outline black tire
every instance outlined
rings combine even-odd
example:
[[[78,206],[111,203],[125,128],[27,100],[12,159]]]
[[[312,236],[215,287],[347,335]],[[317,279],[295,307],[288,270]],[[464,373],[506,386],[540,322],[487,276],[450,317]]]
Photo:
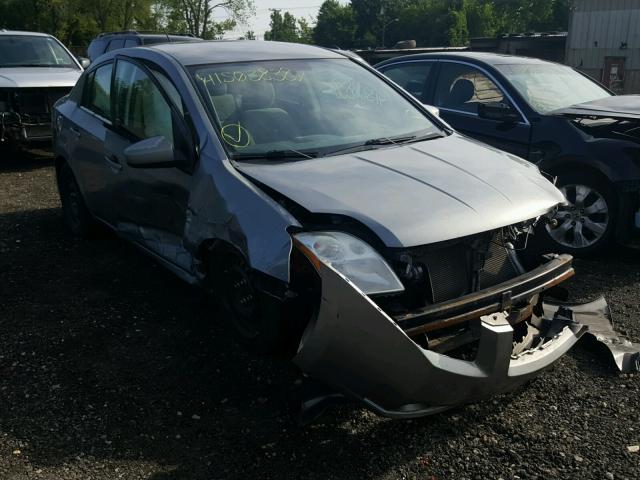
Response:
[[[72,171],[68,164],[64,163],[59,168],[57,175],[58,188],[60,196],[64,223],[66,227],[74,236],[88,238],[94,230],[95,226],[95,221],[87,208],[83,197],[79,187]]]
[[[225,249],[212,254],[209,263],[212,290],[222,305],[226,318],[231,325],[238,340],[252,350],[261,353],[271,353],[281,350],[285,342],[285,320],[283,304],[277,299],[260,291],[255,285],[254,275],[240,254],[230,252]]]
[[[609,183],[593,175],[585,173],[570,173],[559,176],[557,185],[564,193],[571,205],[567,207],[559,207],[553,218],[558,221],[558,225],[554,228],[550,225],[542,225],[540,229],[549,252],[566,253],[579,257],[598,253],[604,250],[612,240],[615,229],[618,210],[615,192]]]

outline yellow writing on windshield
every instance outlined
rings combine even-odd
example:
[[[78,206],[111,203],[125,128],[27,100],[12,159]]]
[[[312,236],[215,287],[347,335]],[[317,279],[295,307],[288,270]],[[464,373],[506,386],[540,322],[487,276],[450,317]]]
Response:
[[[305,72],[294,71],[283,67],[276,69],[272,69],[260,68],[252,70],[240,71],[222,71],[203,74],[199,73],[195,77],[206,85],[209,84],[217,85],[233,83],[254,82],[302,82],[305,76]]]
[[[238,123],[228,124],[222,127],[221,132],[222,137],[225,142],[235,148],[244,148],[248,146],[251,142],[251,137],[248,131]]]

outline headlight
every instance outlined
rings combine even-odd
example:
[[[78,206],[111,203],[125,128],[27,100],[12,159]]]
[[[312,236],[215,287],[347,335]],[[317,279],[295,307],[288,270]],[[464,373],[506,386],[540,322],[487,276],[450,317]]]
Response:
[[[354,236],[340,232],[307,232],[294,235],[294,238],[306,248],[308,252],[324,263],[331,266],[345,276],[366,294],[394,293],[403,291],[404,287],[393,271],[385,261],[373,248]]]

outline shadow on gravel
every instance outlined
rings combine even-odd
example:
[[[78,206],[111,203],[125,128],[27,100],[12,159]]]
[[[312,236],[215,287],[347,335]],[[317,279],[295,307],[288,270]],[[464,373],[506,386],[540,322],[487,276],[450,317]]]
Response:
[[[418,432],[430,431],[430,442],[438,443],[465,433],[448,424],[448,415],[402,423],[378,419],[355,405],[344,405],[332,409],[315,424],[302,428],[295,423],[299,396],[298,373],[286,359],[256,356],[237,346],[219,313],[199,291],[183,283],[131,247],[108,233],[91,241],[72,240],[62,229],[58,208],[0,215],[0,268],[3,284],[0,293],[0,371],[1,377],[0,430],[15,438],[34,468],[108,459],[151,463],[162,466],[154,480],[180,479],[302,477],[324,478],[365,470],[371,474],[382,474],[409,461],[430,447],[422,441],[412,444],[409,439]]]
[[[367,472],[367,477],[381,476],[453,439],[467,436],[477,422],[496,410],[492,402],[406,423],[380,419],[352,404],[333,408],[316,423],[301,429],[294,418],[299,394],[298,373],[286,359],[251,355],[236,344],[218,311],[207,302],[202,293],[183,283],[134,249],[108,233],[91,241],[72,240],[62,229],[59,209],[46,209],[0,215],[0,271],[3,277],[0,292],[0,376],[0,430],[18,441],[33,467],[85,463],[88,469],[105,459],[150,464],[154,480],[233,478],[318,478],[343,477],[350,472]],[[602,361],[595,362],[582,346],[573,354],[580,367],[597,376],[612,374]],[[614,269],[637,269],[640,260],[637,252],[615,253]],[[575,282],[583,296],[599,293],[587,277]],[[579,261],[579,270],[596,271],[602,264]],[[456,423],[456,415],[464,410],[465,424]],[[519,401],[518,391],[503,402]]]
[[[19,172],[25,172],[35,170],[46,167],[50,167],[53,163],[54,156],[50,149],[41,147],[27,150],[23,149],[18,149],[12,148],[6,145],[0,145],[0,173]]]

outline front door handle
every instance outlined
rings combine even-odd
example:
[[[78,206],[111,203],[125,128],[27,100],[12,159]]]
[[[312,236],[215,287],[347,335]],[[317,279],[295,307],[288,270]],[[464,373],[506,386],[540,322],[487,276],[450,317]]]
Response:
[[[70,129],[71,133],[77,138],[80,138],[81,134],[80,130],[76,127],[71,126]]]
[[[112,154],[110,155],[105,155],[105,160],[110,164],[111,168],[115,171],[119,171],[123,168],[121,163],[119,159],[116,155]]]

